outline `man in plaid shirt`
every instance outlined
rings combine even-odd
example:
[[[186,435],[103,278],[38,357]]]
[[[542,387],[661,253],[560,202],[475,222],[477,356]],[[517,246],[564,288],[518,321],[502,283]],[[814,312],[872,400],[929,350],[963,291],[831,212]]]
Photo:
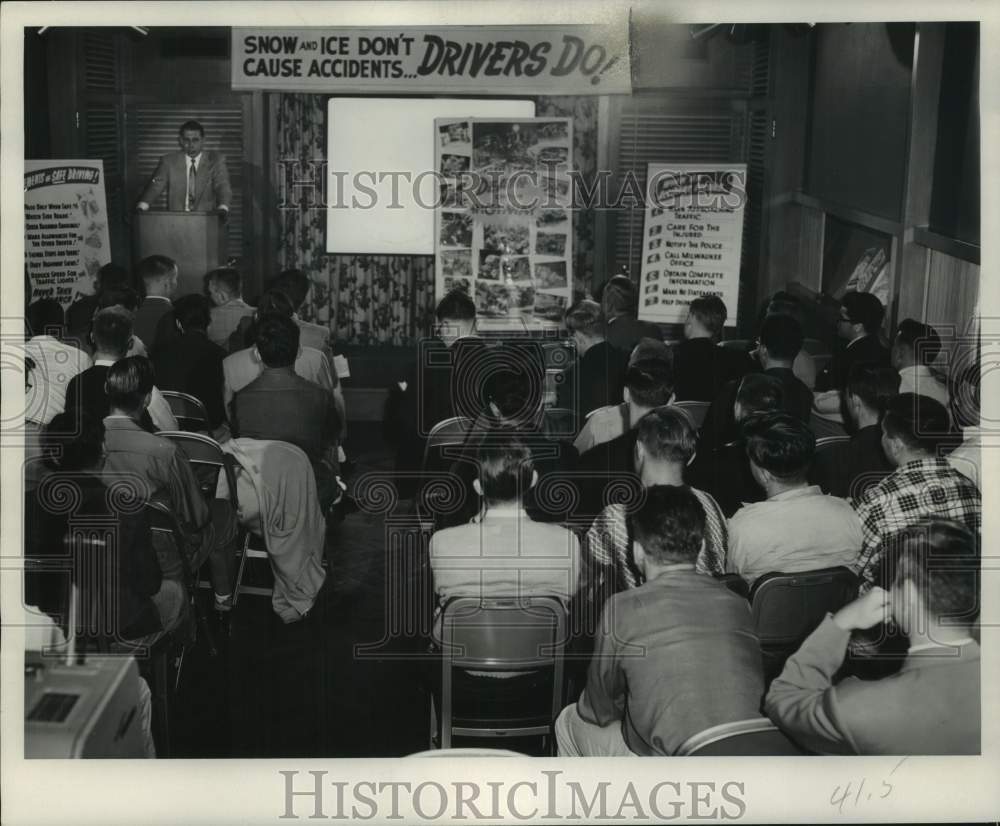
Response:
[[[975,485],[938,455],[938,444],[948,429],[948,413],[940,403],[928,397],[904,392],[891,401],[882,423],[882,446],[886,456],[896,470],[852,502],[862,523],[863,546],[855,567],[861,578],[861,593],[867,592],[875,584],[881,542],[887,537],[914,524],[924,517],[933,516],[958,520],[976,535],[981,530],[981,493]]]

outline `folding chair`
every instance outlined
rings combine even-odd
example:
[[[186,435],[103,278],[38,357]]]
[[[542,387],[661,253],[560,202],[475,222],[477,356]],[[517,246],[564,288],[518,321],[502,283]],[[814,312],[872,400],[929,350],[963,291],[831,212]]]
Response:
[[[821,437],[816,440],[815,451],[817,453],[829,448],[834,445],[851,441],[849,436],[845,434],[844,435],[828,436]]]
[[[681,410],[688,415],[693,423],[696,430],[701,428],[710,406],[710,402],[698,401],[688,400],[690,401],[675,401],[670,406]]]
[[[806,753],[784,734],[768,718],[762,717],[720,724],[693,735],[679,747],[676,756],[701,756],[714,757],[737,756],[798,756]]]
[[[459,446],[464,444],[475,423],[471,418],[458,416],[443,420],[432,427],[425,445],[422,464],[422,469],[427,472],[431,460],[438,458],[442,447]]]
[[[182,392],[161,390],[161,394],[168,403],[179,425],[185,431],[210,430],[208,415],[204,404],[194,396]]]
[[[543,429],[546,436],[555,440],[571,442],[575,440],[578,430],[576,420],[576,412],[569,408],[550,407],[543,411]]]
[[[440,618],[441,628],[442,661],[439,722],[431,698],[431,747],[451,748],[453,736],[485,738],[543,737],[550,752],[554,742],[550,727],[563,705],[563,672],[565,648],[567,641],[567,612],[561,601],[553,596],[491,598],[455,597],[446,602]],[[527,677],[550,683],[551,689],[547,693],[532,687],[524,698],[511,691],[511,678],[471,675],[469,671],[496,674],[525,672]],[[487,693],[477,702],[462,694],[462,689]]]
[[[808,572],[796,573],[768,573],[757,579],[750,590],[750,601],[755,629],[760,642],[765,668],[765,678],[768,682],[779,673],[785,661],[820,623],[828,612],[835,612],[857,596],[858,580],[854,572],[842,565]]]

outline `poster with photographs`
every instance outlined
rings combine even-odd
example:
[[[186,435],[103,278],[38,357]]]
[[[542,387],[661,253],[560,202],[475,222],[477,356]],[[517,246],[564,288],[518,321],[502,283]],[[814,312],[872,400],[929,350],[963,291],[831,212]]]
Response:
[[[475,301],[479,317],[501,323],[510,318],[512,327],[559,325],[572,297],[572,181],[569,175],[572,143],[572,126],[569,118],[497,119],[436,119],[436,168],[440,177],[441,197],[436,214],[436,294],[438,298],[455,288],[465,289]]]
[[[682,323],[686,318],[690,301],[702,295],[713,294],[720,296],[728,309],[727,325],[737,324],[743,217],[746,195],[746,164],[661,164],[649,163],[646,195],[647,205],[643,235],[638,317],[642,320],[658,323]]]

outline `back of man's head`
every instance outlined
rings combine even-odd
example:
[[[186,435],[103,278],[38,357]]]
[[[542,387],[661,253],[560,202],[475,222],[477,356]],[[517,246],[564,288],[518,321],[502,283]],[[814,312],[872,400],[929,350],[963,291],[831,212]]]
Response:
[[[97,353],[117,360],[123,358],[129,349],[133,332],[133,326],[131,314],[123,308],[116,306],[100,309],[95,315],[92,324],[92,336]]]
[[[46,334],[61,337],[64,325],[64,312],[61,303],[53,298],[42,298],[31,303],[27,309],[27,320],[29,327],[30,335],[34,336]]]
[[[79,411],[65,411],[55,416],[47,425],[43,438],[43,450],[62,471],[83,471],[96,468],[100,463],[103,452],[104,426],[101,418],[85,410]]]
[[[856,324],[861,324],[867,334],[875,334],[881,326],[885,311],[883,306],[877,297],[870,293],[851,291],[842,296],[841,303],[851,323]]]
[[[935,328],[908,317],[899,323],[893,349],[903,348],[905,352],[903,366],[916,365],[930,366],[936,361],[941,350],[941,342],[940,337]]]
[[[136,269],[137,275],[144,288],[147,295],[170,291],[177,277],[177,264],[172,258],[162,255],[152,255],[140,261]]]
[[[881,418],[884,414],[890,402],[899,393],[900,375],[895,369],[870,363],[860,363],[853,366],[848,376],[846,391],[848,396],[857,398],[864,407]]]
[[[746,448],[748,457],[752,463],[782,482],[791,483],[804,480],[810,467],[815,450],[815,437],[806,425],[797,418],[782,412],[753,414],[742,422],[742,429],[746,439]]]
[[[727,312],[725,304],[719,296],[710,294],[701,296],[691,301],[689,305],[689,314],[698,324],[707,333],[715,340],[720,340],[727,317]]]
[[[299,350],[300,332],[298,325],[289,317],[277,314],[267,314],[258,320],[256,331],[255,345],[262,362],[269,368],[289,367],[294,365]]]
[[[907,581],[913,584],[920,601],[931,619],[944,619],[958,626],[971,626],[979,615],[981,582],[981,555],[979,538],[962,523],[930,516],[921,520],[899,532],[888,536],[881,544],[879,580],[887,591],[894,586],[900,589]]]
[[[607,282],[601,295],[601,304],[604,315],[608,319],[627,314],[635,313],[636,297],[635,287],[629,278],[623,275],[616,275]]]
[[[772,360],[787,362],[793,361],[802,347],[803,335],[801,326],[797,320],[790,315],[782,314],[772,314],[765,317],[759,333],[759,344],[766,349],[768,357]]]
[[[533,373],[527,370],[516,370],[503,369],[492,374],[488,379],[487,392],[489,399],[495,406],[503,419],[524,422],[532,420],[541,408],[543,401],[543,388],[533,381]]]
[[[784,402],[784,387],[779,379],[773,376],[761,373],[751,373],[744,376],[739,385],[736,396],[735,413],[738,422],[755,413],[776,412],[782,410]]]
[[[491,438],[482,444],[477,453],[477,460],[479,468],[479,482],[483,496],[488,504],[500,504],[520,501],[532,485],[534,470],[531,453],[527,446],[517,439]]]
[[[447,321],[472,322],[476,320],[476,306],[472,299],[464,289],[456,288],[447,293],[439,302],[435,310],[435,317],[439,323]]]
[[[291,301],[296,312],[300,309],[306,298],[311,287],[311,282],[306,274],[301,269],[288,269],[280,273],[270,286],[286,294]]]
[[[637,362],[628,367],[625,377],[625,387],[628,392],[628,398],[631,403],[641,408],[655,408],[668,404],[674,393],[674,377],[671,363],[661,359],[647,359]]]
[[[238,269],[225,267],[212,270],[206,276],[206,281],[210,289],[215,289],[224,296],[227,300],[242,297],[242,275]]]
[[[98,308],[103,309],[109,307],[120,307],[134,313],[138,308],[140,302],[138,294],[133,288],[126,286],[113,286],[106,289],[102,289],[98,296]]]
[[[630,355],[629,362],[629,366],[641,361],[649,359],[657,359],[665,361],[670,364],[673,364],[673,355],[670,346],[660,340],[650,337],[643,337],[637,342]]]
[[[699,501],[687,487],[664,485],[657,485],[646,489],[643,503],[631,517],[633,535],[647,557],[660,566],[695,562],[702,547],[705,534],[705,513]]]
[[[941,403],[927,396],[911,393],[901,393],[889,401],[882,422],[884,434],[891,439],[900,442],[907,450],[933,454],[950,430],[947,410]]]
[[[98,272],[98,289],[101,291],[111,288],[118,287],[125,287],[130,285],[130,279],[128,271],[122,266],[112,262],[102,266]]]
[[[681,409],[663,405],[644,415],[637,425],[637,441],[642,445],[646,456],[654,462],[661,462],[686,466],[694,456],[697,442],[697,432],[689,417]]]
[[[189,294],[177,299],[173,302],[175,318],[185,332],[196,330],[206,332],[211,320],[211,301],[206,297],[199,294]]]
[[[589,299],[582,299],[569,308],[564,315],[564,322],[567,329],[570,333],[576,333],[588,339],[603,339],[605,332],[605,320],[600,305]]]
[[[151,361],[143,356],[132,356],[118,361],[109,368],[105,385],[105,390],[112,408],[132,414],[140,412],[144,407],[154,385],[154,370]]]

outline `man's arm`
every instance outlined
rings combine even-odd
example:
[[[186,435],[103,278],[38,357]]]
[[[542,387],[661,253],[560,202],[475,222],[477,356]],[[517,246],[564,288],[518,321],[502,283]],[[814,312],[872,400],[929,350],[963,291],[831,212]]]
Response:
[[[836,703],[835,689],[832,684],[833,676],[842,664],[851,633],[855,629],[869,628],[885,619],[888,606],[888,593],[880,588],[875,589],[841,609],[835,615],[827,617],[785,664],[782,672],[772,683],[764,702],[765,713],[783,730],[804,747],[824,753],[853,753],[854,749],[849,737],[840,727],[834,711]]]
[[[615,615],[608,616],[609,611],[613,612],[615,599],[613,598],[604,604],[597,639],[588,674],[587,684],[578,701],[577,706],[578,713],[586,721],[597,725],[604,726],[624,717],[626,683],[615,650],[614,628],[606,627],[614,622]]]
[[[168,167],[168,155],[163,155],[159,161],[157,167],[143,192],[137,205],[137,208],[142,211],[148,210],[152,204],[156,201],[163,192],[167,185]]]

